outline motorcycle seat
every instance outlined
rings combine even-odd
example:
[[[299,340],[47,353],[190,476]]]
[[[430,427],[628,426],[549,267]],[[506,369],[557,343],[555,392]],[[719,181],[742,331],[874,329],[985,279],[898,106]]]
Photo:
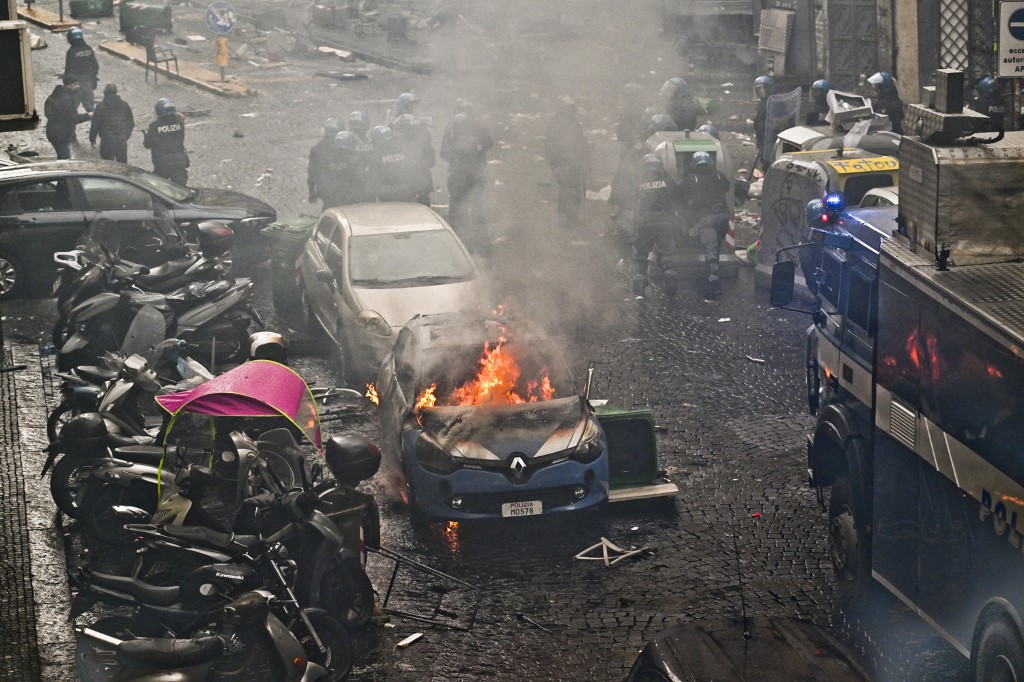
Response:
[[[171,537],[186,541],[212,549],[231,552],[242,550],[248,551],[258,546],[261,541],[259,537],[254,535],[241,535],[230,532],[226,533],[199,526],[164,525],[162,529],[165,534]]]
[[[180,587],[176,586],[163,587],[151,585],[135,578],[94,572],[90,572],[87,581],[89,585],[99,588],[103,588],[128,595],[143,604],[148,605],[166,607],[177,603],[180,599]]]
[[[116,437],[122,440],[122,444],[111,443],[115,458],[139,464],[158,466],[164,457],[164,451],[162,447],[149,445],[140,445],[137,441],[121,436]],[[169,469],[174,461],[173,452],[163,462]]]
[[[74,371],[79,377],[88,382],[94,384],[100,384],[117,378],[117,372],[109,369],[93,365],[82,365],[77,367]]]
[[[126,665],[150,668],[170,668],[194,665],[216,659],[223,655],[224,651],[221,639],[216,635],[187,639],[165,638],[141,638],[122,642],[117,648],[119,657]]]
[[[176,259],[173,259],[157,266],[149,268],[148,273],[137,276],[134,280],[139,284],[147,287],[151,287],[173,278],[182,275],[198,260],[198,256],[193,256]]]

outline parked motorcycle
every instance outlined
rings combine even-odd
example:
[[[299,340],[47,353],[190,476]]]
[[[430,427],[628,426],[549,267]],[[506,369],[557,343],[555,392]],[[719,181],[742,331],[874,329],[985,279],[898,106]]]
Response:
[[[280,600],[267,590],[255,590],[245,593],[218,611],[209,626],[187,637],[135,637],[129,621],[123,618],[102,619],[91,627],[76,627],[78,672],[83,682],[118,681],[192,681],[251,679],[297,682],[345,679],[351,666],[351,643],[343,628],[337,627],[322,610],[304,609],[305,619],[282,613]]]

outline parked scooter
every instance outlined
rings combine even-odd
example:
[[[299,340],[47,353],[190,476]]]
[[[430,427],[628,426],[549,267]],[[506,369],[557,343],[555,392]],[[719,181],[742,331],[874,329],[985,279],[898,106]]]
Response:
[[[335,637],[326,641],[323,634],[329,632],[323,611],[306,610],[317,617],[317,630],[305,631],[300,618],[290,623],[280,615],[280,602],[270,591],[254,590],[242,595],[219,611],[218,616],[206,629],[186,638],[156,638],[134,637],[124,620],[107,619],[89,627],[75,627],[79,637],[77,656],[79,674],[83,682],[96,682],[115,679],[120,682],[193,681],[240,679],[280,680],[284,682],[304,682],[316,680],[340,680],[346,676],[351,663],[351,648],[348,642],[348,666],[338,665],[335,659],[345,657],[343,629],[335,629],[332,633]],[[324,664],[335,670],[333,675]]]

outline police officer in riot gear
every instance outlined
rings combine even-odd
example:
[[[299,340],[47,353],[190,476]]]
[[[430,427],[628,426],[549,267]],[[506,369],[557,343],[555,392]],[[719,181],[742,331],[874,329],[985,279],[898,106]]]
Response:
[[[720,140],[720,134],[716,126],[710,123],[705,123],[698,128],[698,131],[703,132],[709,135],[716,140]]]
[[[415,201],[415,194],[408,189],[410,184],[407,180],[411,172],[409,167],[411,163],[403,147],[396,138],[394,131],[389,126],[377,126],[371,130],[370,137],[374,147],[374,154],[377,164],[377,197],[379,201]]]
[[[807,114],[805,124],[809,126],[823,125],[827,124],[825,117],[829,110],[827,100],[827,96],[831,89],[829,81],[822,79],[818,79],[812,83],[809,91],[810,103],[810,109]]]
[[[353,199],[354,203],[373,202],[377,199],[377,179],[378,159],[370,135],[368,126],[369,120],[365,113],[358,111],[352,114],[349,121],[349,132],[355,136],[356,142],[352,149],[353,161],[356,168],[361,170],[359,181],[353,189]]]
[[[119,96],[116,84],[110,83],[105,86],[103,100],[96,106],[89,135],[90,144],[94,147],[98,136],[100,143],[100,158],[127,163],[127,141],[133,132],[134,118],[131,106]]]
[[[464,111],[454,115],[450,127],[444,132],[439,156],[448,163],[447,187],[450,196],[449,221],[470,250],[483,256],[488,256],[490,240],[487,235],[484,211],[484,196],[487,155],[493,144],[489,131],[477,122],[471,114]]]
[[[987,116],[997,123],[1001,129],[1003,125],[1005,108],[1002,94],[997,81],[990,76],[983,76],[977,83],[974,89],[974,93],[968,104],[971,109]]]
[[[156,102],[155,111],[157,117],[144,132],[143,145],[150,150],[155,174],[182,185],[187,185],[189,163],[189,157],[184,145],[185,133],[184,117],[178,113],[172,101],[166,98],[162,98]]]
[[[430,206],[430,194],[433,190],[432,169],[436,162],[436,156],[429,132],[419,119],[411,114],[404,114],[396,119],[393,128],[395,135],[394,139],[396,147],[404,156],[403,176],[401,182],[404,186],[401,192],[406,201],[415,201]]]
[[[638,297],[644,296],[648,281],[649,255],[654,249],[663,274],[665,294],[672,297],[676,292],[678,280],[675,258],[676,248],[674,234],[677,217],[677,185],[666,171],[660,158],[654,154],[647,154],[642,158],[637,182],[636,219],[637,229],[634,245],[636,257],[636,270],[633,281],[633,294]]]
[[[555,112],[545,130],[545,144],[546,158],[558,187],[557,209],[560,223],[563,228],[572,229],[579,225],[579,210],[585,195],[586,167],[588,154],[586,141],[579,118],[578,108],[575,100],[567,95],[560,97]]]
[[[76,76],[79,83],[78,95],[84,109],[91,113],[95,108],[94,91],[98,82],[99,65],[93,49],[85,41],[83,31],[77,27],[72,27],[66,35],[69,47],[66,53],[64,73]]]
[[[682,199],[695,233],[699,238],[703,249],[705,264],[705,294],[707,299],[716,299],[721,293],[719,270],[719,246],[728,231],[730,214],[727,198],[729,182],[717,169],[713,158],[706,152],[695,152],[691,159],[691,171],[682,181]]]
[[[753,166],[762,165],[766,159],[765,148],[767,133],[767,99],[772,93],[774,85],[773,80],[770,76],[763,75],[755,78],[753,89],[755,94],[758,98],[758,104],[753,119],[753,123],[757,152],[757,157]]]
[[[903,134],[904,105],[901,99],[894,78],[887,72],[877,72],[867,79],[870,84],[874,86],[875,96],[873,103],[873,110],[878,113],[887,115],[892,127],[892,131],[898,134]]]
[[[362,185],[366,180],[366,169],[360,165],[365,160],[355,149],[360,143],[358,136],[349,131],[340,131],[336,136],[327,153],[325,167],[325,176],[320,192],[324,209],[355,203],[362,202],[365,190]]]
[[[666,81],[661,88],[661,94],[667,97],[666,113],[670,115],[675,123],[677,130],[696,130],[698,119],[704,112],[698,101],[690,92],[686,80],[680,77],[674,77]]]
[[[328,181],[327,176],[327,166],[329,154],[337,135],[341,130],[341,122],[336,118],[332,117],[326,121],[323,127],[323,137],[310,149],[307,174],[308,200],[311,203],[323,198],[322,191]]]

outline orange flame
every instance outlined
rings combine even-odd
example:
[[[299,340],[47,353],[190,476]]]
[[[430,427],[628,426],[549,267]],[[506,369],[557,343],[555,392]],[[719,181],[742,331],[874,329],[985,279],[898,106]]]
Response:
[[[417,398],[414,409],[418,411],[422,408],[427,407],[433,407],[436,401],[435,391],[437,387],[436,382],[429,387],[423,390]]]
[[[377,390],[374,384],[368,383],[366,386],[367,390],[365,394],[365,397],[374,404],[379,406],[379,399]]]
[[[502,336],[493,348],[485,342],[484,351],[478,361],[477,376],[454,390],[446,400],[447,404],[456,405],[521,404],[553,399],[555,394],[546,366],[541,369],[538,378],[527,380],[525,395],[518,390],[521,371],[518,361],[505,345],[506,339]]]

